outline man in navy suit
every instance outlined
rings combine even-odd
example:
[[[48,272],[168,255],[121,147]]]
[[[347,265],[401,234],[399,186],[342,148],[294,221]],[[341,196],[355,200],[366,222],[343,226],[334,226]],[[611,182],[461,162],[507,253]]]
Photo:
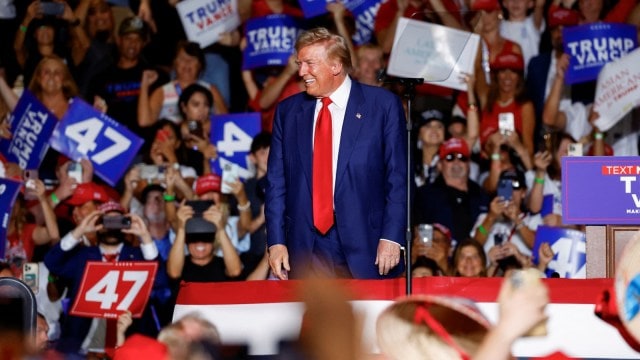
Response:
[[[86,261],[136,261],[149,260],[157,261],[159,257],[157,248],[143,220],[137,215],[128,215],[131,220],[131,228],[119,230],[107,229],[101,224],[101,220],[106,217],[124,214],[125,210],[116,202],[110,201],[101,205],[95,210],[82,219],[76,228],[63,237],[46,255],[44,261],[50,272],[63,279],[69,284],[68,298],[73,301],[78,293],[84,273]],[[56,347],[58,351],[64,353],[66,358],[74,358],[83,357],[89,353],[101,354],[108,350],[104,324],[98,324],[101,320],[67,315],[61,323],[61,336]],[[143,314],[142,319],[134,321],[131,331],[144,333],[154,337],[158,329],[154,329],[153,318],[148,305]],[[166,286],[167,282],[165,266],[159,266],[153,287]],[[84,235],[95,232],[98,240],[98,246],[86,246],[81,243]],[[125,234],[132,234],[140,239],[140,247],[129,246],[125,241]]]
[[[300,278],[310,274],[333,277],[369,279],[394,277],[402,274],[401,249],[405,242],[407,188],[407,164],[404,111],[400,99],[385,89],[360,84],[349,77],[352,65],[345,39],[322,28],[302,32],[296,43],[298,70],[307,90],[283,100],[276,109],[267,175],[266,203],[267,238],[269,249],[269,261],[273,274],[281,279]],[[320,163],[325,164],[329,162],[323,171],[315,171]],[[330,117],[328,130],[321,124],[326,124],[325,116]]]

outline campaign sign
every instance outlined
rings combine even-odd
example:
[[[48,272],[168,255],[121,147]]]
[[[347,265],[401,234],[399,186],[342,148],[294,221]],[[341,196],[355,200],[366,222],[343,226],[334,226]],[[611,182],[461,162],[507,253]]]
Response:
[[[378,11],[383,1],[379,0],[351,0],[349,1],[345,1],[345,7],[347,7],[353,15],[355,19],[355,34],[352,35],[352,39],[355,45],[362,45],[366,43],[369,43],[373,36],[375,21]]]
[[[247,41],[247,45],[243,53],[243,70],[247,70],[257,68],[263,66],[283,66],[287,64],[289,58],[294,52],[295,43],[298,35],[301,31],[301,27],[298,19],[292,16],[278,14],[274,14],[259,18],[248,20],[245,26],[245,36]]]
[[[325,0],[298,0],[299,4],[304,14],[305,18],[311,18],[322,14],[327,13],[326,7],[327,3],[332,2]]]
[[[0,152],[6,157],[8,161],[17,163],[21,169],[38,169],[49,147],[49,140],[58,121],[55,115],[48,110],[31,92],[25,89],[9,119],[9,123],[12,131],[12,139],[8,141],[0,141]]]
[[[237,8],[237,0],[185,0],[177,3],[176,8],[186,34],[189,40],[198,43],[203,48],[218,41],[220,34],[234,30],[240,25],[240,19]]]
[[[399,19],[387,71],[390,75],[409,78],[422,78],[426,82],[432,83],[445,87],[466,91],[468,86],[463,80],[462,73],[473,73],[474,64],[480,40],[478,35],[444,26],[410,19],[404,17]]]
[[[75,316],[97,318],[116,318],[127,310],[132,313],[132,317],[137,318],[141,317],[151,292],[158,266],[156,262],[139,261],[129,262],[115,262],[87,261],[81,284],[71,309],[70,313]]]
[[[245,179],[252,176],[252,167],[248,157],[253,137],[259,133],[261,129],[261,118],[260,113],[255,112],[253,113],[244,113],[213,116],[210,138],[211,143],[216,145],[219,158],[211,163],[212,169],[216,174],[223,174],[222,169],[225,164],[231,163],[237,165],[238,173],[239,177]]]
[[[533,249],[533,262],[538,264],[538,251],[541,244],[545,242],[549,244],[554,254],[553,260],[548,264],[547,268],[548,276],[555,272],[559,274],[561,278],[586,278],[586,237],[585,233],[578,230],[558,227],[540,226],[537,229]]]
[[[586,157],[562,157],[562,190],[563,224],[591,224],[595,225],[616,224],[629,224],[637,225],[640,221],[640,157],[632,157],[584,156]]]
[[[127,128],[105,114],[100,112],[79,98],[75,98],[53,133],[50,143],[53,148],[71,159],[76,160],[87,158],[92,162],[95,173],[111,186],[115,186],[133,160],[144,141]]]
[[[609,23],[594,23],[563,28],[564,52],[570,55],[570,62],[565,77],[565,83],[570,84],[580,83],[597,79],[599,72],[606,63],[622,58],[637,47],[637,32],[635,26],[625,24]]]
[[[11,213],[18,194],[22,186],[22,182],[0,177],[0,214],[2,221],[0,224],[0,259],[4,259],[5,255],[7,234]]]
[[[598,113],[599,117],[594,124],[602,131],[607,131],[614,125],[625,115],[635,107],[640,105],[640,69],[637,65],[640,61],[640,49],[636,49],[619,60],[606,64],[599,74],[594,102],[594,110]]]

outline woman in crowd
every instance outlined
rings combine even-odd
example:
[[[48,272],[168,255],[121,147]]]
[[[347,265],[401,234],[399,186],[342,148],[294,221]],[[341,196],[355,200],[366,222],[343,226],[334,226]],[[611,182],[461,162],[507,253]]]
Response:
[[[180,114],[178,103],[179,98],[182,91],[192,84],[199,83],[203,86],[209,88],[213,96],[213,106],[215,114],[226,114],[228,111],[222,96],[215,86],[198,80],[205,67],[205,60],[203,51],[197,43],[191,42],[179,42],[174,62],[175,79],[155,90],[149,96],[149,86],[156,80],[142,81],[138,106],[138,122],[141,127],[146,127],[151,125],[161,118],[166,118],[178,124],[183,120]]]
[[[455,276],[466,277],[486,277],[486,263],[487,265],[486,256],[482,244],[472,239],[467,239],[458,244],[453,256],[453,267]]]
[[[217,159],[217,148],[210,142],[211,128],[211,114],[214,101],[211,93],[208,88],[196,83],[186,87],[180,96],[178,104],[183,121],[180,126],[181,136],[184,140],[186,150],[189,154],[187,161],[195,168],[203,170],[197,174],[201,175],[211,172],[210,161]]]

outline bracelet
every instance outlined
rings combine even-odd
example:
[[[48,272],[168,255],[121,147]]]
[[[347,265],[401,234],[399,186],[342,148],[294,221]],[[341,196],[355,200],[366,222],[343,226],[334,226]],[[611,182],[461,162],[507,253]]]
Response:
[[[26,33],[28,29],[28,27],[24,25],[20,25],[19,28],[20,31],[24,33]]]
[[[57,206],[60,202],[60,200],[54,192],[52,192],[50,196],[52,202],[54,206]]]
[[[497,161],[501,160],[501,157],[499,153],[492,153],[491,156],[491,160]]]
[[[165,193],[164,192],[163,197],[164,201],[166,202],[170,202],[175,201],[176,197],[175,195],[172,195]]]
[[[469,103],[468,106],[468,110],[470,111],[474,111],[474,112],[478,110],[478,108],[476,104],[474,103]]]
[[[488,232],[485,227],[482,224],[478,226],[478,231],[482,234],[486,236],[488,235]]]
[[[540,178],[536,177],[534,180],[535,183],[543,185],[545,181],[545,179],[544,178]]]
[[[596,132],[595,134],[594,132],[594,139],[597,140],[602,140],[604,136],[604,134],[600,132]]]
[[[249,210],[250,206],[251,206],[251,202],[249,201],[244,205],[237,205],[237,207],[238,211],[242,211],[241,212]]]
[[[48,277],[48,283],[53,283],[57,281],[55,280],[57,280],[55,276],[51,274],[49,274]]]

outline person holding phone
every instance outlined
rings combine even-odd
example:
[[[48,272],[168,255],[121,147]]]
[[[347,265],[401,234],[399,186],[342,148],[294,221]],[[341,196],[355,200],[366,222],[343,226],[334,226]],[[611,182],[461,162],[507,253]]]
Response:
[[[202,161],[203,174],[211,172],[210,164],[210,160],[215,160],[218,156],[216,146],[210,142],[211,128],[211,118],[214,101],[213,95],[209,89],[197,83],[195,83],[184,89],[179,98],[178,104],[181,116],[185,120],[180,124],[181,134],[187,149],[192,151],[197,157],[198,161]]]
[[[511,170],[503,172],[500,176],[497,195],[491,202],[488,212],[479,216],[470,236],[483,245],[487,254],[493,247],[508,243],[515,245],[518,251],[526,256],[531,256],[531,250],[534,244],[536,227],[542,223],[540,215],[532,215],[526,210],[525,199],[527,191],[525,177],[522,172]]]

